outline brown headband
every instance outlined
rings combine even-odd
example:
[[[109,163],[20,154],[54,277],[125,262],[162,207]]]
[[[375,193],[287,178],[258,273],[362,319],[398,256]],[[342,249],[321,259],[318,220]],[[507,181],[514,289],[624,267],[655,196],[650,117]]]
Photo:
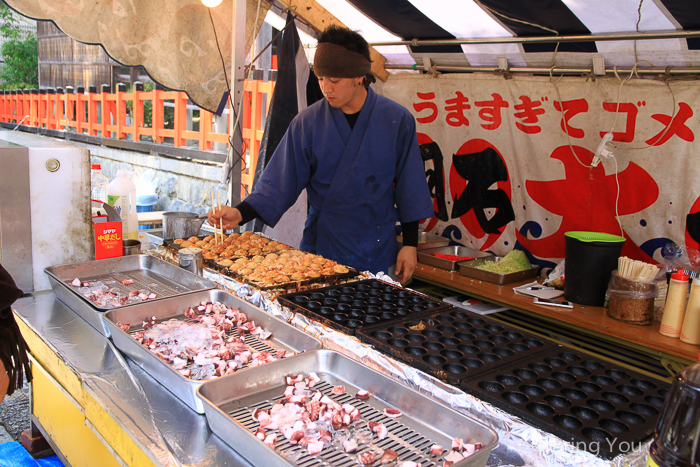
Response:
[[[362,54],[351,51],[340,45],[326,42],[318,44],[315,55],[314,62],[314,72],[317,77],[346,78],[353,78],[362,77],[368,74],[371,69],[371,63]]]

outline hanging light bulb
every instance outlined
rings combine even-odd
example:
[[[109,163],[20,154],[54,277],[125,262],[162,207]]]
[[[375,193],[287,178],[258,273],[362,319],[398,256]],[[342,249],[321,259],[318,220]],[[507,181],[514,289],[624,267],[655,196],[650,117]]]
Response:
[[[217,6],[221,4],[222,0],[201,0],[203,4],[207,7],[212,8]]]

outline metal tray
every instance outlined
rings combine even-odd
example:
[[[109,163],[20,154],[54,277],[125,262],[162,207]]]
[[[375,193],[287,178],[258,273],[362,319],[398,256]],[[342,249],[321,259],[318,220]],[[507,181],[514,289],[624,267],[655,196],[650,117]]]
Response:
[[[110,329],[113,341],[117,348],[139,365],[177,397],[198,413],[205,413],[201,399],[195,396],[197,388],[204,382],[189,379],[180,374],[169,365],[140,344],[128,333],[118,327],[115,323],[132,323],[130,333],[142,330],[141,322],[154,316],[162,322],[171,319],[184,319],[184,311],[190,306],[194,307],[202,301],[218,301],[228,306],[242,310],[248,317],[273,335],[265,341],[246,335],[246,344],[258,350],[276,350],[280,349],[302,352],[321,348],[321,342],[279,319],[268,314],[260,309],[221,290],[211,290],[187,295],[130,307],[112,310],[104,314],[105,325]],[[247,372],[249,368],[245,366],[235,373]]]
[[[454,437],[466,438],[470,436],[484,445],[483,449],[454,465],[458,467],[485,465],[490,453],[498,445],[498,436],[491,428],[359,363],[333,351],[317,350],[236,374],[205,382],[198,390],[198,395],[204,402],[206,416],[212,431],[254,465],[297,466],[358,465],[355,453],[349,454],[327,447],[317,456],[308,456],[304,448],[290,445],[281,434],[274,450],[253,435],[259,425],[250,418],[253,408],[268,408],[283,396],[286,376],[316,372],[322,380],[313,389],[319,389],[341,404],[349,403],[359,408],[363,420],[373,420],[383,422],[390,432],[386,439],[376,444],[382,449],[391,448],[399,453],[399,460],[412,460],[420,465],[438,465],[437,459],[429,454],[430,446],[435,442],[449,450]],[[393,421],[382,414],[383,408],[398,408],[404,415]],[[360,389],[368,390],[372,396],[366,401],[360,401],[353,396]],[[338,396],[329,394],[334,385],[345,385],[346,393]]]
[[[421,250],[425,249],[441,247],[448,246],[450,241],[449,239],[436,235],[423,232],[419,232],[417,250]],[[397,241],[399,242],[400,246],[403,246],[403,236],[401,235],[397,237]]]
[[[486,261],[499,261],[503,258],[499,256],[491,256],[486,258],[481,258],[474,260],[462,262],[459,263],[459,270],[461,275],[500,285],[521,281],[533,278],[537,276],[538,266],[535,266],[530,269],[508,274],[498,274],[483,270],[473,267],[481,264]]]
[[[481,258],[490,257],[494,255],[488,252],[475,250],[467,247],[456,245],[443,247],[426,249],[418,251],[418,261],[421,263],[452,271],[457,271],[459,268],[459,261],[452,261],[434,256],[436,254],[442,254]]]
[[[69,283],[77,277],[82,281],[92,281],[107,278],[116,282],[113,286],[126,293],[133,289],[146,288],[157,293],[159,297],[150,301],[156,302],[169,297],[187,294],[200,290],[216,288],[217,284],[167,262],[149,255],[133,255],[115,258],[48,267],[45,272],[57,297],[61,301],[92,326],[107,337],[110,337],[109,329],[103,326],[101,312],[112,309],[97,306],[75,290]],[[120,282],[128,277],[135,281],[131,288],[125,286]],[[137,302],[132,304],[125,304],[122,308],[141,304],[147,302]],[[157,284],[153,288],[150,284]]]

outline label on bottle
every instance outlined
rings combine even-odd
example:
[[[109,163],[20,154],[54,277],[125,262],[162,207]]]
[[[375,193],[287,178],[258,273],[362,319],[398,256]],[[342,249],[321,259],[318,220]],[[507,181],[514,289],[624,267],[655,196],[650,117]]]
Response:
[[[648,459],[647,467],[660,467],[659,464],[658,464],[652,459],[651,454]]]

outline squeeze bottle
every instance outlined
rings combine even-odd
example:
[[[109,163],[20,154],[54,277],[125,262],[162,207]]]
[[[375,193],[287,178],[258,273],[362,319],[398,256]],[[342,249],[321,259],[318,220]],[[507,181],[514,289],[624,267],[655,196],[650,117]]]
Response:
[[[670,337],[680,337],[683,324],[683,318],[685,315],[685,303],[688,296],[688,275],[682,271],[675,271],[671,276],[671,281],[668,285],[668,292],[666,295],[666,304],[664,307],[664,315],[661,319],[661,327],[659,331],[662,335]]]
[[[680,336],[680,340],[683,342],[695,345],[700,344],[700,278],[696,278],[691,281],[690,294]]]
[[[109,182],[106,176],[101,173],[101,164],[91,164],[91,199],[107,203],[107,189]]]
[[[122,170],[118,170],[116,178],[110,182],[107,188],[107,193],[108,203],[116,209],[122,220],[122,239],[138,239],[138,222],[136,202],[136,189],[134,184],[128,177],[129,172]]]

